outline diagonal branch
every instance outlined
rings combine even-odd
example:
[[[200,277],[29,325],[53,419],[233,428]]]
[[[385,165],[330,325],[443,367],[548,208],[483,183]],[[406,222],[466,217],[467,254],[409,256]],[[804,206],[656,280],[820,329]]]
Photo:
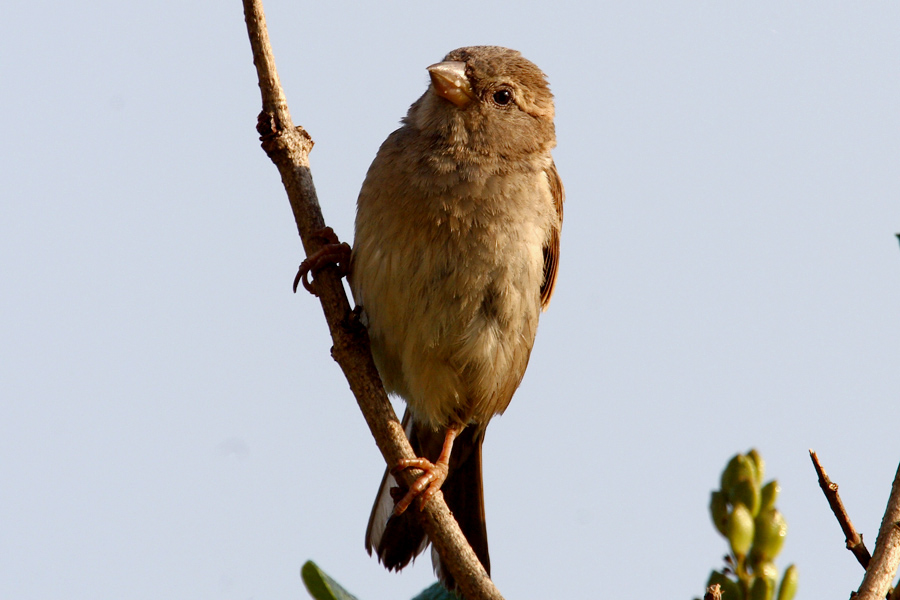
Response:
[[[309,255],[321,248],[325,241],[315,235],[325,226],[310,172],[308,156],[314,142],[302,128],[294,126],[275,66],[274,57],[268,36],[261,0],[243,0],[244,13],[261,91],[263,109],[258,122],[263,148],[278,168],[292,208],[305,251]],[[332,355],[341,367],[371,431],[388,465],[394,465],[401,459],[416,457],[389,402],[372,359],[367,331],[350,308],[337,267],[331,265],[316,273],[316,287],[333,340]],[[444,565],[453,576],[466,600],[503,600],[501,595],[469,546],[439,491],[422,510],[423,524]],[[402,472],[407,484],[412,484],[420,473],[416,469]]]
[[[831,481],[821,464],[815,452],[810,450],[810,456],[818,476],[819,484],[834,514],[837,519],[846,538],[846,546],[855,556],[864,569],[868,567],[871,556],[863,541],[862,535],[856,531],[846,511],[838,493],[838,485]]]
[[[892,485],[891,492],[875,545],[875,549],[859,590],[856,600],[876,600],[885,597],[890,587],[900,562],[900,468],[899,466]]]

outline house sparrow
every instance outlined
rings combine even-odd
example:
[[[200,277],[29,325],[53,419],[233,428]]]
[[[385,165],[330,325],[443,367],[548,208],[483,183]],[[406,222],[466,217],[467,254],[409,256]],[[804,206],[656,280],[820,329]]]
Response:
[[[402,423],[419,460],[403,461],[385,474],[366,531],[366,546],[389,570],[401,569],[426,548],[428,541],[416,515],[404,511],[418,498],[420,508],[439,488],[471,546],[489,573],[481,468],[483,435],[492,416],[504,412],[524,374],[535,337],[540,312],[547,307],[556,281],[564,190],[550,153],[555,144],[553,99],[542,71],[516,51],[491,45],[456,49],[428,69],[432,83],[377,152],[359,195],[349,279],[352,292],[370,336],[375,362],[388,392],[401,396],[409,405]],[[390,473],[413,467],[424,471],[409,491],[400,489]],[[449,589],[456,585],[432,551],[436,573]]]

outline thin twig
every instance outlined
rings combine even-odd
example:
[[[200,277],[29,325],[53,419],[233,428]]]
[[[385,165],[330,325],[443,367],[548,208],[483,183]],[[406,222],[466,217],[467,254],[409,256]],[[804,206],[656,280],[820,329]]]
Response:
[[[838,485],[830,480],[820,462],[815,452],[809,449],[810,456],[818,476],[819,484],[834,514],[837,519],[846,538],[846,548],[852,552],[864,569],[868,568],[871,556],[863,541],[862,535],[856,531],[838,493]]]
[[[304,129],[294,126],[278,76],[265,22],[261,0],[242,0],[246,22],[261,91],[263,109],[258,122],[263,148],[278,168],[292,208],[305,251],[309,256],[325,243],[315,235],[325,227],[309,168],[308,154],[314,144]],[[316,288],[333,340],[332,355],[341,367],[371,431],[388,465],[395,465],[399,459],[416,457],[389,402],[372,359],[367,332],[351,310],[337,267],[327,267],[316,273]],[[503,600],[501,595],[478,560],[446,505],[442,493],[437,493],[427,504],[421,514],[424,527],[443,564],[453,576],[466,600]],[[406,470],[402,474],[408,485],[413,483],[420,471]]]
[[[859,590],[857,600],[874,600],[885,597],[889,589],[900,564],[900,468],[899,466],[892,485],[891,492],[875,545],[875,549]]]

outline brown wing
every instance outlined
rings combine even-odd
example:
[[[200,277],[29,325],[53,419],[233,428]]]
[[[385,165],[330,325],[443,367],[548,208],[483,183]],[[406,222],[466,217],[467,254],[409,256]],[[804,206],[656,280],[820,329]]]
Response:
[[[558,216],[558,224],[553,229],[547,244],[543,249],[544,261],[544,276],[541,288],[541,304],[542,310],[546,310],[553,292],[556,280],[558,268],[560,245],[560,233],[563,217],[564,188],[554,163],[552,161],[550,168],[546,173],[549,181],[554,203]]]

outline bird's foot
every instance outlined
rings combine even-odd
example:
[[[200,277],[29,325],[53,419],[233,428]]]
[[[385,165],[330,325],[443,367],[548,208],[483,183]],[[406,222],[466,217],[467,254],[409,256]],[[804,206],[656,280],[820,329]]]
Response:
[[[413,468],[421,469],[423,472],[406,492],[395,504],[394,514],[399,515],[406,511],[413,501],[418,498],[419,509],[422,510],[427,502],[441,487],[448,475],[449,465],[447,461],[439,460],[435,463],[423,458],[401,459],[392,470],[392,474],[396,474],[406,469]]]
[[[315,286],[315,277],[321,269],[331,265],[338,266],[341,276],[346,276],[350,270],[351,247],[346,242],[341,243],[331,227],[327,227],[315,233],[314,237],[324,240],[325,245],[304,260],[301,264],[293,282],[293,290],[296,294],[298,285],[302,282],[304,288],[314,295],[319,296]],[[310,272],[313,276],[313,281],[309,281]]]

